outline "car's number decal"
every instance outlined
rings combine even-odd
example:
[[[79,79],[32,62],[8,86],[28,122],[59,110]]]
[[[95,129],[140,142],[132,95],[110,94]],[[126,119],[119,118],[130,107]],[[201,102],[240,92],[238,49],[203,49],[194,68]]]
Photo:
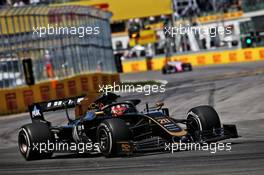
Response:
[[[158,121],[158,122],[163,125],[166,124],[171,123],[171,121],[169,119],[165,118],[161,118],[156,120]]]
[[[167,130],[171,132],[174,132],[181,131],[181,127],[180,129],[170,118],[164,117],[157,117],[159,118],[154,118],[156,122],[157,122]]]

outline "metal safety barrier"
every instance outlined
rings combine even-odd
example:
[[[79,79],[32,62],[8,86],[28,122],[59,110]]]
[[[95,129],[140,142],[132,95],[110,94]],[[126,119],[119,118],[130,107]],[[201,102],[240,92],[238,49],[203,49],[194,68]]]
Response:
[[[210,65],[229,64],[246,62],[257,61],[264,61],[264,47],[259,47],[255,48],[239,49],[229,50],[215,51],[195,53],[191,54],[179,54],[173,55],[171,56],[170,61],[178,61],[190,63],[194,66],[206,66]],[[164,65],[165,65],[167,61],[165,56],[164,55],[159,57],[154,57],[154,58],[150,60],[144,59],[126,60],[122,61],[123,72],[127,73],[130,72],[141,72],[151,70],[161,70]],[[148,64],[151,65],[149,70]]]

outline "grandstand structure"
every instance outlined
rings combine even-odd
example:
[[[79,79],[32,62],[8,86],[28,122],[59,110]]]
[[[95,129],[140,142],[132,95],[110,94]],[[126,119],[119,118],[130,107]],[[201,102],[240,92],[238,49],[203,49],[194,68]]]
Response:
[[[91,7],[77,6],[59,6],[38,5],[34,6],[12,7],[1,7],[0,13],[0,87],[5,88],[17,86],[25,84],[25,73],[23,70],[23,60],[30,59],[32,60],[33,71],[35,82],[46,81],[52,79],[61,79],[79,74],[90,72],[116,72],[116,68],[112,50],[111,35],[109,19],[111,17],[111,13]]]
[[[152,0],[121,0],[123,1],[115,0],[62,0],[50,0],[48,1],[32,1],[33,3],[57,3],[62,2],[62,5],[75,5],[92,6],[112,12],[113,15],[111,19],[112,43],[114,50],[124,50],[133,48],[135,45],[135,40],[129,37],[128,31],[135,22],[140,26],[141,30],[148,29],[152,29],[149,32],[143,31],[139,40],[139,44],[142,44],[150,48],[154,49],[155,54],[163,53],[165,49],[165,38],[163,30],[164,24],[167,20],[173,21],[171,25],[176,26],[180,23],[189,26],[195,25],[204,28],[209,28],[214,27],[218,28],[225,27],[232,27],[232,34],[224,35],[217,35],[217,37],[205,36],[199,36],[191,34],[176,37],[174,42],[171,44],[174,52],[199,51],[206,49],[244,47],[243,42],[244,38],[256,30],[251,28],[248,32],[244,30],[245,26],[254,26],[254,20],[250,20],[256,16],[261,16],[262,12],[257,12],[264,8],[264,0],[155,0],[155,4]],[[153,30],[157,34],[153,37]],[[136,55],[133,53],[129,53],[126,55]],[[248,13],[251,13],[251,17],[248,17]],[[30,3],[30,1],[23,1],[26,3]],[[147,46],[150,41],[151,46]],[[144,53],[148,53],[147,49]],[[15,2],[11,0],[8,2]],[[260,45],[258,42],[256,45]]]

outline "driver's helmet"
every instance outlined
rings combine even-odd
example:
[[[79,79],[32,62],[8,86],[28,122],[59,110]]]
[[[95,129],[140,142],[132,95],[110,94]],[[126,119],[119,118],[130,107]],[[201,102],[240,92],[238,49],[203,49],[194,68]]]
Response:
[[[119,116],[124,114],[126,110],[130,107],[126,104],[121,104],[117,105],[111,107],[111,112],[113,116]]]

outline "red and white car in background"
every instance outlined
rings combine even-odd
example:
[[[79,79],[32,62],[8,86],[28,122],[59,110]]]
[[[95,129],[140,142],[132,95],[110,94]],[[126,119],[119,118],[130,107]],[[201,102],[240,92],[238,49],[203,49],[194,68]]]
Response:
[[[185,63],[178,61],[170,61],[168,62],[163,66],[162,71],[163,74],[175,73],[188,71],[192,71],[192,67],[191,63]]]

